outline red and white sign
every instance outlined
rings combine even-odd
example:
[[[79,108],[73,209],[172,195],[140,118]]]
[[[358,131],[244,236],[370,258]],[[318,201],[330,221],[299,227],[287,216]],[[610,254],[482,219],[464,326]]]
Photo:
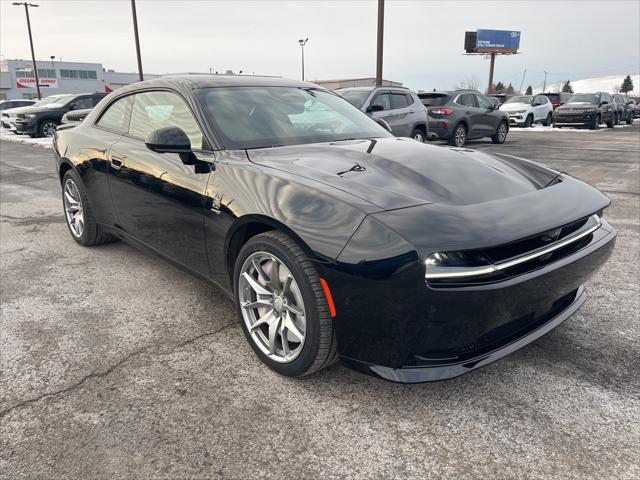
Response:
[[[36,88],[36,83],[35,78],[31,77],[27,77],[23,78],[16,78],[17,88]],[[56,78],[39,78],[39,86],[42,88],[58,88],[58,82]]]

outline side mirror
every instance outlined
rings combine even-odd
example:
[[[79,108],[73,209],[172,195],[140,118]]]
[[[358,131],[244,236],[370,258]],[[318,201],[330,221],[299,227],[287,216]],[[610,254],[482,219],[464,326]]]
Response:
[[[169,126],[157,129],[150,133],[145,140],[146,147],[157,153],[191,153],[191,146],[189,138],[183,130],[178,127]]]
[[[610,102],[606,101],[603,101],[602,100],[601,105],[606,105]]]
[[[385,110],[383,109],[385,108],[381,105],[377,104],[373,104],[368,107],[366,111],[369,113],[381,111]]]
[[[384,120],[380,118],[374,120],[386,130],[390,133],[392,133],[391,130],[391,128],[388,123]]]

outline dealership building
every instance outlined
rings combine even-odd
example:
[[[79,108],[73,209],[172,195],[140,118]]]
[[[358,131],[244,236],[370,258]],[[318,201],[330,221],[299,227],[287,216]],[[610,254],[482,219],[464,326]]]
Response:
[[[36,61],[37,66],[41,93],[43,97],[56,94],[77,93],[110,92],[118,88],[138,81],[138,73],[124,73],[106,69],[99,63],[70,62],[56,61]],[[29,60],[3,60],[0,64],[0,99],[37,98],[36,82],[33,70],[33,63]],[[156,78],[160,75],[146,74],[145,79]]]

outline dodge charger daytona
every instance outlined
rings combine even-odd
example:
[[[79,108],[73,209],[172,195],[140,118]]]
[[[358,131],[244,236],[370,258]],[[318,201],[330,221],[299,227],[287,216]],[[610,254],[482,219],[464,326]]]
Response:
[[[377,122],[335,94],[310,83],[277,78],[202,75],[166,77],[123,87],[104,98],[82,123],[58,127],[53,140],[65,217],[72,239],[86,247],[120,239],[161,257],[219,287],[233,299],[244,335],[259,359],[276,372],[289,376],[306,376],[339,360],[352,368],[393,381],[411,383],[452,378],[491,363],[541,337],[573,314],[587,298],[583,284],[610,256],[617,233],[602,214],[611,201],[602,193],[569,175],[523,159],[498,153],[486,154],[462,148],[444,148],[392,136],[384,122]]]

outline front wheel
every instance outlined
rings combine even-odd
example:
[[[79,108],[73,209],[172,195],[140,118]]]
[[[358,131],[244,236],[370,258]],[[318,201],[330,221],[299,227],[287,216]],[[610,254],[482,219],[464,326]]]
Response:
[[[505,122],[501,122],[496,132],[496,134],[491,137],[492,143],[497,144],[501,144],[505,142],[507,136],[508,130],[508,129]]]
[[[550,111],[547,116],[545,121],[543,121],[543,126],[548,126],[552,124],[553,122],[553,115]]]
[[[533,117],[530,113],[530,115],[528,115],[525,121],[524,126],[525,128],[529,128],[532,127],[533,123]]]
[[[467,132],[466,127],[462,124],[458,124],[455,128],[453,133],[448,140],[449,145],[458,147],[462,147],[465,145]]]
[[[592,130],[598,130],[600,126],[601,120],[601,116],[598,114],[595,119],[593,123],[591,124],[589,128]]]
[[[632,116],[628,116],[630,117],[626,120],[626,124],[628,125],[632,125],[633,121],[633,117]]]
[[[332,364],[337,358],[331,311],[325,292],[325,288],[314,266],[300,247],[289,237],[282,232],[270,231],[251,238],[242,248],[235,263],[234,274],[234,289],[237,310],[245,337],[260,360],[270,368],[280,374],[295,377],[311,374]]]
[[[614,128],[615,125],[617,120],[617,114],[616,116],[612,116],[610,120],[607,123],[606,121],[606,126],[609,128]]]
[[[425,136],[422,130],[418,128],[414,128],[411,134],[411,138],[423,144],[425,140]]]
[[[44,120],[40,125],[38,131],[41,137],[53,137],[57,127],[59,123],[54,120]]]

